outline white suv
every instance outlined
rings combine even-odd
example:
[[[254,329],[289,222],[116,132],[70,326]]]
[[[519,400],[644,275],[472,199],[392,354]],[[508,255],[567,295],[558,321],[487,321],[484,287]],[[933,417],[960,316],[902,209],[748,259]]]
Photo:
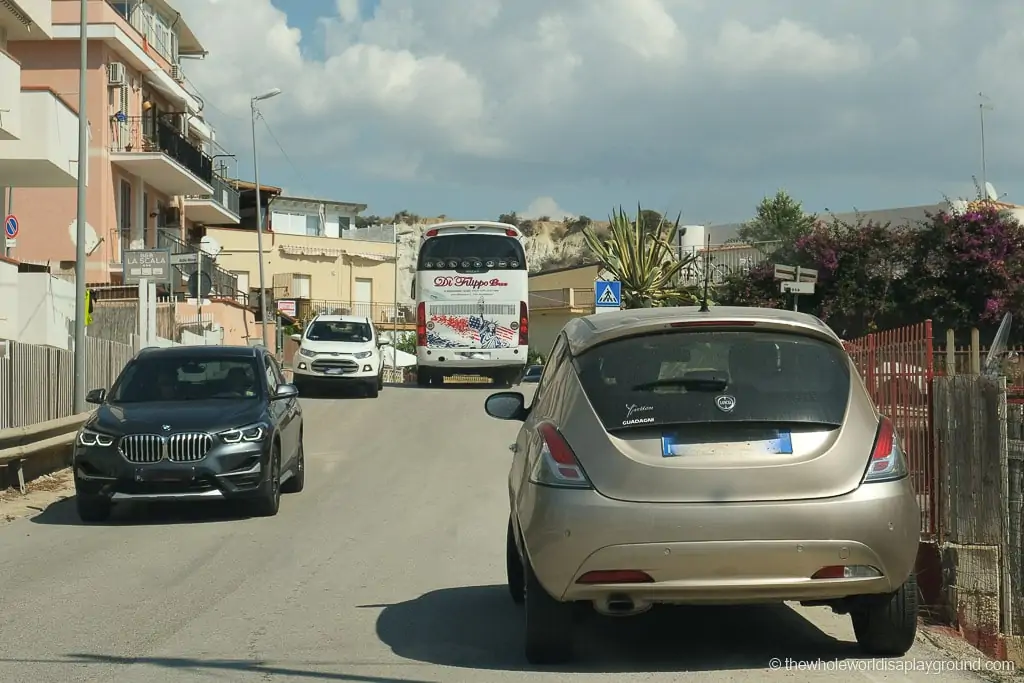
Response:
[[[291,337],[301,345],[292,359],[293,382],[301,393],[314,384],[362,385],[370,398],[376,398],[383,387],[383,357],[380,351],[381,343],[370,318],[349,315],[318,315],[309,324],[303,333]]]

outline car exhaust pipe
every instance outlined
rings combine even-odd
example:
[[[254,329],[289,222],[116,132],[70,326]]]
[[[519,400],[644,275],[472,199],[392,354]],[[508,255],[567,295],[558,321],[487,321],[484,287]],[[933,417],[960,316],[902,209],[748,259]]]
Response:
[[[634,616],[645,612],[651,609],[652,604],[645,602],[638,602],[629,596],[624,594],[615,594],[594,602],[594,606],[596,611],[606,616]]]

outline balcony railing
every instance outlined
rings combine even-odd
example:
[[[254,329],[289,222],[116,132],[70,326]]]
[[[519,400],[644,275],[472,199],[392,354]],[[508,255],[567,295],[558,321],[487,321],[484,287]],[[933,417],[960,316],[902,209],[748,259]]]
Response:
[[[160,55],[173,64],[177,62],[178,58],[173,30],[162,25],[155,15],[155,11],[144,2],[117,0],[107,0],[108,4],[132,26]]]
[[[327,300],[305,299],[296,299],[296,315],[301,321],[308,322],[314,315],[335,314],[351,315],[369,318],[374,324],[385,329],[394,324],[403,327],[415,324],[415,311],[410,307],[401,303],[387,302],[357,302],[341,300]],[[258,305],[258,296],[254,296],[255,304]]]
[[[228,210],[236,216],[240,216],[240,193],[225,180],[219,176],[215,174],[211,183],[210,183],[214,190],[213,195],[188,195],[186,199],[203,200],[212,200]]]
[[[238,291],[237,277],[216,265],[208,255],[202,259],[202,272],[209,276],[212,284],[210,295],[222,298],[231,299],[243,304],[247,304],[247,294]],[[191,246],[178,238],[169,231],[165,230],[157,230],[157,247],[161,249],[168,249],[172,255],[181,254],[192,254],[199,253],[199,248]],[[184,264],[172,267],[172,290],[178,298],[183,278],[183,271],[193,277],[197,269],[197,264]]]
[[[212,184],[214,176],[212,158],[194,146],[169,123],[147,117],[126,117],[122,120],[115,118],[111,121],[112,130],[110,151],[120,153],[149,153],[158,152],[166,155],[208,184]]]

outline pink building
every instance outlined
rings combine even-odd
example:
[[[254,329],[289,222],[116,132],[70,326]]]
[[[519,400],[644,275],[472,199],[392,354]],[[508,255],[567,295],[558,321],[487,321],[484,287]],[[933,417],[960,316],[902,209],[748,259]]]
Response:
[[[184,78],[181,58],[207,54],[182,17],[164,0],[135,0],[124,2],[89,0],[87,113],[90,131],[87,212],[87,281],[121,283],[125,250],[167,248],[174,254],[194,253],[205,224],[228,225],[239,223],[238,192],[219,175],[214,131],[202,116],[203,102]],[[3,145],[0,141],[0,181],[15,186],[8,201],[22,228],[10,256],[25,262],[50,263],[52,270],[74,270],[76,213],[75,181],[46,183],[9,181],[3,175]],[[51,38],[43,41],[39,36],[8,38],[6,52],[20,65],[20,90],[24,93],[46,93],[73,112],[78,100],[79,38],[79,0],[52,0]],[[216,294],[233,297],[235,285],[230,275],[212,265]],[[180,257],[185,278],[176,277],[176,290],[188,276],[188,257]],[[73,133],[77,158],[77,129]]]

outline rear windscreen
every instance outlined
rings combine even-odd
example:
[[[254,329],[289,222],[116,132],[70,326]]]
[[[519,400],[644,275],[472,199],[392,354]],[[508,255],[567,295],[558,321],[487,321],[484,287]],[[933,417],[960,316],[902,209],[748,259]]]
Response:
[[[677,332],[624,338],[592,348],[573,360],[585,393],[607,430],[649,427],[674,424],[740,422],[765,423],[841,424],[847,408],[851,379],[846,351],[829,344],[802,336],[762,332],[709,331],[705,332]]]
[[[493,270],[526,270],[525,254],[522,246],[516,238],[500,235],[478,234],[457,234],[455,235],[443,235],[425,240],[419,252],[418,265],[419,270],[454,270],[479,272]]]

